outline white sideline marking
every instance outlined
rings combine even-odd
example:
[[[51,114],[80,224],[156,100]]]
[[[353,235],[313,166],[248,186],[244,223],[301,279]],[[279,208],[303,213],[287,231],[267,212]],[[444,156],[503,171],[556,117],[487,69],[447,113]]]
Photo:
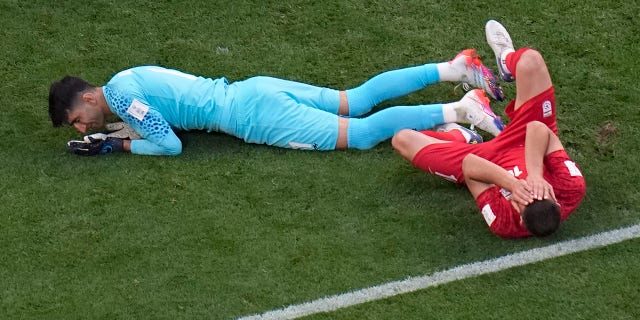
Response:
[[[291,305],[284,308],[269,311],[259,314],[241,317],[237,320],[293,319],[313,314],[333,311],[342,308],[386,298],[427,288],[463,279],[504,270],[578,252],[601,247],[640,237],[640,223],[632,226],[596,234],[573,240],[566,241],[543,247],[528,250],[488,260],[461,265],[448,270],[436,272],[430,275],[412,277],[346,293],[334,295],[295,305]]]

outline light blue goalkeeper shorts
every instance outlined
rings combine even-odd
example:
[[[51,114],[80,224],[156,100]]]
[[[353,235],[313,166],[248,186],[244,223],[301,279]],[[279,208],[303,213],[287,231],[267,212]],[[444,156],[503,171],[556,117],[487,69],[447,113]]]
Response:
[[[312,150],[334,150],[338,137],[338,125],[339,91],[334,89],[319,87],[297,82],[268,77],[254,77],[246,80],[233,83],[235,94],[234,100],[236,129],[235,135],[248,143],[265,144],[285,148]]]

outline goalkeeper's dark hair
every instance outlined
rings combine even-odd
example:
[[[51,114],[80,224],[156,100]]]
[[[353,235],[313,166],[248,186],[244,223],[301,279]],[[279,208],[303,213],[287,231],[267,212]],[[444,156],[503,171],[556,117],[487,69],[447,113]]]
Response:
[[[534,202],[526,206],[522,213],[523,223],[529,232],[535,236],[542,237],[547,236],[555,232],[559,228],[561,217],[560,208],[558,204],[550,200],[534,200]]]
[[[89,89],[94,88],[94,86],[79,77],[71,76],[66,76],[59,81],[52,83],[50,87],[49,98],[49,115],[54,127],[59,127],[68,122],[68,112],[73,106],[74,101],[79,94]]]

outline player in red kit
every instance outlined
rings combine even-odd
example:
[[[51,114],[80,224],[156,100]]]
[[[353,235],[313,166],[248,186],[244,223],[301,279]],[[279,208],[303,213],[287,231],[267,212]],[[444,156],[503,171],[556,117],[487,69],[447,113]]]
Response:
[[[467,185],[491,231],[501,237],[516,238],[531,236],[546,236],[558,229],[560,221],[564,220],[576,209],[583,198],[586,190],[584,178],[578,166],[570,159],[557,135],[555,94],[550,76],[544,60],[538,51],[528,48],[514,49],[511,38],[505,28],[498,22],[491,20],[486,23],[487,41],[495,53],[502,78],[506,81],[516,81],[516,99],[510,102],[505,111],[511,121],[498,136],[489,142],[477,144],[468,144],[474,141],[472,132],[462,127],[451,127],[446,132],[402,130],[395,135],[392,141],[394,148],[414,166],[451,181]],[[482,102],[488,105],[488,99]]]

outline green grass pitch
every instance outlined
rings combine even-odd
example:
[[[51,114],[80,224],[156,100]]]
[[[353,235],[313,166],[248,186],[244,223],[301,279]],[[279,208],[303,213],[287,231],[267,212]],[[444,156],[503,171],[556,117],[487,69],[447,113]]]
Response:
[[[640,5],[633,1],[417,1],[176,1],[166,0],[30,1],[0,0],[0,319],[230,319],[353,290],[567,240],[640,222],[640,129],[640,98],[638,53]],[[120,69],[143,64],[157,64],[201,75],[239,80],[255,75],[268,75],[342,89],[351,87],[384,70],[449,59],[466,47],[476,47],[489,67],[496,69],[491,50],[485,43],[483,24],[491,18],[504,22],[517,46],[533,46],[545,55],[556,88],[560,134],[570,155],[582,167],[588,187],[584,202],[555,235],[546,239],[504,240],[491,235],[466,189],[439,180],[412,167],[393,152],[388,141],[369,151],[305,152],[245,144],[226,135],[197,132],[180,133],[185,149],[179,157],[146,157],[127,155],[82,158],[66,153],[64,142],[80,136],[70,128],[53,130],[46,114],[49,83],[71,73],[100,86]],[[639,239],[615,245],[449,284],[325,314],[312,315],[309,319],[636,319],[640,317]],[[456,100],[452,85],[441,83],[392,103],[413,104]],[[506,97],[514,97],[515,85],[505,84]],[[507,102],[492,104],[500,115]]]

